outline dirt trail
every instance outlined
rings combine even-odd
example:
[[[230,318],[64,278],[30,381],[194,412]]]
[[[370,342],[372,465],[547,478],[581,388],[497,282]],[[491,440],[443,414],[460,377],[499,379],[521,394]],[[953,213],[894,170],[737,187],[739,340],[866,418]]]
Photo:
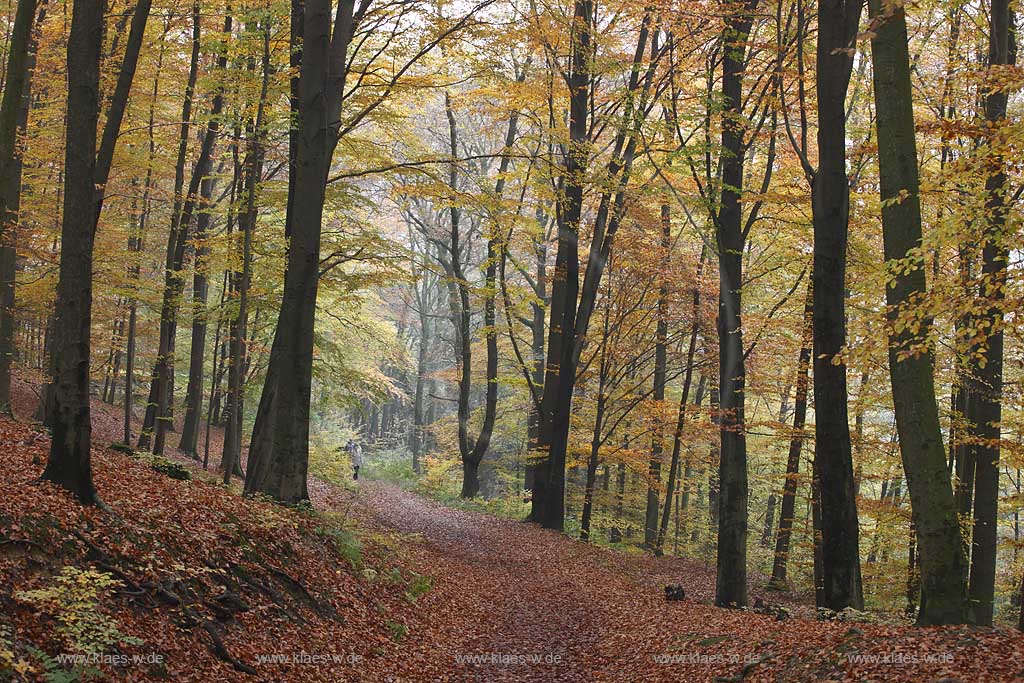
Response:
[[[363,497],[370,513],[384,526],[419,537],[414,541],[432,564],[443,564],[443,573],[434,576],[438,595],[423,604],[428,611],[443,599],[451,597],[472,632],[461,633],[461,641],[439,655],[451,668],[452,681],[590,681],[589,659],[600,643],[602,627],[586,598],[585,573],[568,571],[581,560],[564,550],[566,543],[556,534],[477,513],[451,509],[382,482],[366,482]]]
[[[660,586],[643,585],[629,569],[636,560],[604,549],[589,547],[529,524],[448,508],[383,482],[362,483],[364,513],[378,524],[409,535],[405,544],[415,549],[419,563],[434,567],[435,589],[422,601],[427,634],[410,633],[410,647],[422,651],[424,670],[408,680],[437,680],[425,672],[447,670],[448,681],[550,681],[555,682],[708,680],[735,674],[743,664],[729,659],[756,646],[759,632],[777,631],[777,623],[760,615],[729,612],[694,603],[665,603]],[[680,660],[679,633],[702,641],[707,654],[732,648],[718,663],[709,659],[693,663]],[[744,636],[731,619],[742,614]],[[657,658],[675,655],[677,660],[667,663]],[[395,673],[393,683],[407,680]]]
[[[353,576],[327,562],[306,581],[314,592],[323,592],[326,582],[341,590],[342,618],[315,630],[290,632],[288,623],[255,613],[247,616],[252,630],[234,626],[232,644],[243,659],[289,646],[293,650],[356,653],[360,658],[334,675],[314,667],[282,669],[278,677],[242,678],[279,683],[295,680],[330,680],[334,683],[534,682],[574,683],[611,682],[805,683],[824,680],[932,683],[1024,681],[1024,636],[1015,630],[962,627],[915,629],[907,626],[816,622],[806,602],[787,602],[794,616],[783,621],[747,611],[717,609],[711,605],[714,583],[713,553],[701,559],[659,558],[593,547],[529,524],[451,508],[383,482],[361,481],[355,491],[310,479],[314,507],[360,518],[360,534],[372,536],[374,569],[399,572],[408,580],[412,571],[431,577],[432,588],[409,605],[403,582]],[[92,434],[97,444],[121,439],[120,409],[95,401]],[[15,384],[16,412],[27,417],[35,403],[31,385],[21,380]],[[662,589],[666,583],[683,583],[688,600],[666,603]],[[195,520],[205,520],[216,505],[196,507],[195,492],[184,489]],[[781,596],[758,590],[759,577],[751,575],[751,595],[778,601]],[[220,433],[214,429],[210,460],[219,460]],[[197,464],[169,448],[167,455],[195,469]],[[112,491],[121,474],[108,469],[106,484]],[[274,632],[288,636],[285,641],[274,640]]]
[[[818,621],[806,617],[806,605],[790,603],[794,616],[779,622],[773,616],[712,607],[713,569],[705,563],[679,559],[640,557],[585,545],[525,523],[449,508],[384,482],[361,482],[358,506],[367,523],[399,532],[413,562],[431,572],[435,585],[417,606],[420,622],[409,629],[406,661],[386,662],[366,680],[402,683],[426,681],[612,683],[666,682],[751,683],[831,680],[932,682],[942,679],[988,681],[1024,680],[1024,672],[1007,673],[995,651],[1011,656],[1024,653],[1024,638],[1012,630],[979,631],[966,628],[928,629]],[[693,597],[684,602],[666,603],[662,590],[664,582],[681,581]],[[752,597],[763,594],[753,585]]]

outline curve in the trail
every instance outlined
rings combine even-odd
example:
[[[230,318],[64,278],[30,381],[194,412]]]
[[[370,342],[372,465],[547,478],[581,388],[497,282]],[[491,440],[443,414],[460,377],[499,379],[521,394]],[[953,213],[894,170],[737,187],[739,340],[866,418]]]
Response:
[[[560,534],[520,522],[469,511],[453,509],[386,483],[370,481],[361,484],[363,511],[377,523],[408,536],[404,545],[414,547],[420,563],[434,568],[434,588],[423,604],[425,623],[430,625],[430,635],[419,643],[411,633],[410,648],[419,648],[421,668],[408,675],[394,674],[393,683],[435,680],[494,682],[509,681],[567,683],[601,681],[713,681],[716,676],[735,674],[739,667],[724,656],[719,666],[712,658],[698,656],[696,663],[657,661],[695,637],[713,651],[757,646],[757,631],[749,621],[774,629],[771,620],[744,613],[742,630],[729,612],[694,603],[665,603],[661,588],[636,579],[630,569],[635,560],[614,552],[577,543]],[[752,638],[733,635],[741,630],[755,633]]]
[[[433,587],[417,604],[407,640],[402,640],[402,661],[382,660],[367,668],[365,680],[380,683],[468,682],[657,683],[788,683],[832,680],[928,683],[942,678],[1000,683],[1024,678],[1008,678],[992,661],[1020,661],[1024,654],[1024,635],[1004,630],[965,633],[961,628],[913,629],[908,626],[814,621],[813,610],[794,595],[786,602],[794,616],[782,622],[769,615],[711,606],[714,584],[713,561],[659,558],[593,547],[525,523],[447,507],[389,484],[370,481],[360,483],[356,507],[368,526],[400,538],[394,546],[413,567],[432,576]],[[666,602],[662,587],[677,580],[687,586],[686,602]],[[954,667],[926,659],[937,652],[956,653]],[[899,668],[884,662],[898,651],[915,666]],[[751,597],[779,601],[779,594],[768,594],[754,584]]]
[[[451,650],[440,655],[449,662],[453,681],[591,681],[587,663],[600,640],[601,626],[587,604],[582,583],[575,578],[560,547],[565,541],[557,534],[478,513],[452,509],[382,482],[367,482],[362,499],[372,504],[373,515],[384,525],[405,534],[413,534],[427,551],[445,559],[444,575],[434,576],[437,589],[451,591],[464,611],[461,616],[479,629],[479,637],[453,646]]]

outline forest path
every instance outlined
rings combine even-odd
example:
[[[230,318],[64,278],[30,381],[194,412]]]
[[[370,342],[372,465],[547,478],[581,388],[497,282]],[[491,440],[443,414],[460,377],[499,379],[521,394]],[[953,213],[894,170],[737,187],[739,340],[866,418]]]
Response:
[[[360,481],[354,510],[369,528],[383,528],[406,565],[431,576],[432,589],[416,601],[415,618],[402,642],[401,659],[376,662],[365,680],[385,683],[466,682],[640,683],[644,682],[791,683],[827,680],[932,683],[936,681],[1024,681],[1024,636],[1010,629],[980,630],[967,627],[915,629],[900,625],[816,621],[797,595],[786,603],[794,615],[784,621],[749,611],[719,609],[710,604],[714,586],[713,556],[702,560],[653,557],[590,546],[526,523],[448,507],[383,481]],[[683,583],[688,594],[685,602],[666,602],[662,587],[669,582]],[[752,575],[751,595],[777,601],[783,596],[763,593]]]
[[[377,523],[406,536],[401,545],[417,556],[417,564],[432,567],[433,589],[420,600],[426,630],[411,628],[408,638],[421,674],[408,678],[396,673],[388,683],[423,680],[588,682],[593,681],[714,681],[717,676],[736,675],[745,658],[767,649],[759,643],[778,627],[777,621],[760,615],[722,610],[692,602],[666,603],[661,586],[639,581],[634,563],[641,559],[575,542],[565,536],[520,522],[447,507],[382,481],[361,481],[360,508]],[[686,643],[699,643],[699,653]],[[409,670],[400,664],[395,671]]]
[[[479,513],[449,508],[385,482],[369,481],[361,484],[363,502],[382,525],[411,536],[408,541],[429,557],[422,557],[439,570],[432,574],[434,588],[421,600],[425,610],[441,608],[440,621],[464,625],[447,639],[447,652],[435,653],[448,663],[454,681],[593,681],[589,662],[599,647],[603,626],[591,603],[597,599],[587,579],[592,578],[592,566],[580,571],[584,558],[558,535],[524,524]]]

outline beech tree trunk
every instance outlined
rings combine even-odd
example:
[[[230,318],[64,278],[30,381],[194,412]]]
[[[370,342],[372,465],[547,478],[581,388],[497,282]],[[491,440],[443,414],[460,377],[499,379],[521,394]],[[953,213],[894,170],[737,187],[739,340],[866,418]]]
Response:
[[[562,530],[564,521],[565,455],[560,432],[564,430],[567,438],[572,390],[570,380],[572,336],[576,323],[576,308],[579,289],[579,264],[578,239],[583,199],[582,176],[589,151],[588,117],[590,100],[593,2],[575,1],[571,32],[573,36],[570,74],[568,79],[569,95],[569,146],[572,151],[564,156],[564,181],[557,230],[557,244],[549,314],[547,353],[539,435],[539,450],[548,452],[535,465],[530,519],[547,528]]]
[[[819,167],[814,177],[812,195],[814,238],[813,281],[813,346],[815,413],[815,463],[819,484],[822,539],[821,554],[825,606],[837,611],[847,607],[862,609],[864,605],[859,556],[859,534],[849,421],[846,367],[840,356],[846,343],[845,279],[849,206],[849,183],[846,167],[846,95],[851,75],[863,0],[820,0],[817,50],[818,148]]]
[[[787,570],[792,531],[795,515],[796,494],[799,481],[799,471],[808,401],[809,371],[811,360],[813,328],[813,281],[808,286],[804,307],[802,341],[799,357],[797,374],[793,421],[793,429],[787,461],[786,476],[783,489],[776,540],[772,574],[768,587],[774,590],[788,590]]]
[[[488,237],[485,273],[484,322],[486,345],[486,381],[483,423],[476,438],[470,437],[472,370],[471,307],[469,285],[464,272],[460,229],[461,209],[453,203],[449,209],[450,225],[449,253],[445,265],[453,280],[450,286],[455,290],[449,300],[452,322],[456,332],[457,366],[459,371],[457,412],[458,422],[458,440],[464,475],[461,498],[473,498],[479,493],[479,466],[488,449],[496,417],[498,378],[498,355],[495,304],[499,241],[497,230],[492,226]],[[458,157],[458,130],[450,99],[446,92],[445,99],[445,110],[449,126],[449,150],[453,160]],[[510,159],[509,155],[504,155],[499,167],[494,196],[501,198]],[[505,149],[509,149],[515,140],[519,115],[514,111],[509,118],[505,141]],[[457,166],[452,162],[449,173],[449,186],[454,196],[459,192]]]
[[[17,137],[25,131],[28,110],[27,103],[30,94],[34,48],[33,31],[36,14],[36,0],[19,0],[8,46],[7,74],[0,111],[0,413],[12,415],[10,390],[12,362],[15,354],[14,321],[17,229],[22,179],[22,156],[17,144]]]
[[[594,219],[586,269],[581,286],[579,279],[579,232],[583,198],[583,176],[591,143],[587,120],[593,81],[590,62],[593,58],[593,2],[579,2],[574,5],[572,67],[569,77],[570,103],[569,127],[570,151],[565,155],[563,179],[564,200],[558,227],[558,245],[551,305],[547,364],[542,401],[541,444],[547,445],[548,455],[535,475],[534,508],[530,517],[547,528],[561,530],[564,525],[565,468],[576,372],[605,268],[617,231],[626,213],[626,194],[637,149],[638,134],[635,129],[647,114],[647,104],[660,53],[656,40],[651,40],[651,14],[646,12],[641,24],[628,82],[622,123],[618,130],[606,169],[613,186],[603,191]],[[650,43],[652,57],[645,72],[641,67]],[[538,488],[536,478],[543,477],[546,481]]]
[[[917,622],[922,625],[962,623],[965,617],[964,558],[952,487],[946,463],[933,377],[934,361],[928,340],[931,320],[927,320],[915,330],[889,331],[889,366],[900,448],[910,494],[921,559],[923,599]],[[869,7],[875,29],[871,40],[878,139],[887,141],[878,149],[885,261],[905,259],[910,251],[919,247],[922,235],[920,197],[905,7],[884,5],[881,0],[870,0]],[[909,304],[926,292],[926,275],[921,267],[895,272],[885,290],[893,319]]]
[[[717,575],[715,605],[723,607],[744,607],[747,603],[746,567],[748,524],[748,492],[745,428],[745,367],[742,325],[743,254],[746,236],[742,219],[741,193],[744,185],[745,146],[743,116],[743,75],[746,64],[747,42],[758,0],[746,0],[741,7],[728,16],[723,34],[722,85],[723,106],[721,195],[716,224],[716,236],[720,274],[718,329],[719,346],[720,454],[719,466]]]
[[[198,440],[203,393],[203,377],[206,346],[208,282],[207,274],[209,249],[206,242],[210,218],[210,203],[215,183],[213,177],[204,177],[200,184],[199,209],[194,236],[195,252],[193,283],[192,320],[189,373],[186,391],[185,405],[186,409],[179,446],[181,452],[198,460]]]
[[[92,269],[94,235],[97,127],[99,115],[99,71],[103,36],[105,3],[101,0],[74,3],[67,52],[68,91],[64,197],[59,276],[54,318],[51,403],[52,438],[48,461],[42,476],[73,492],[84,505],[100,503],[92,480],[91,459],[90,384],[89,370],[91,341]]]
[[[308,500],[307,489],[309,414],[316,303],[320,270],[320,237],[328,170],[338,138],[342,89],[346,78],[345,63],[353,25],[353,0],[342,0],[337,9],[336,22],[332,39],[332,3],[328,0],[307,0],[300,17],[293,6],[292,20],[303,24],[301,33],[293,25],[292,36],[302,35],[302,54],[298,88],[298,127],[293,138],[294,171],[289,177],[289,203],[285,234],[290,238],[284,281],[284,292],[273,341],[268,369],[251,437],[245,494],[264,493],[283,503],[292,504]]]
[[[988,330],[987,347],[980,353],[985,362],[974,360],[972,388],[967,419],[973,437],[969,446],[975,466],[974,519],[969,579],[970,618],[973,623],[989,626],[993,620],[998,533],[999,470],[1001,432],[1004,340],[1003,325],[1003,306],[1009,256],[1009,246],[1004,235],[1008,210],[1006,203],[1007,177],[999,135],[1006,117],[1008,94],[1002,85],[988,93],[985,102],[985,116],[991,137],[983,149],[987,154],[986,201],[986,222],[982,258],[982,274],[979,294],[986,307],[979,317],[987,323],[982,329]],[[1016,47],[1012,38],[1011,16],[1008,0],[993,0],[991,4],[991,21],[989,35],[989,67],[994,68],[1016,63]]]
[[[149,394],[137,447],[141,450],[149,450],[152,444],[166,375],[166,371],[173,335],[169,335],[168,322],[164,319],[169,316],[168,303],[176,273],[182,266],[177,252],[180,241],[183,254],[185,236],[180,234],[182,202],[186,156],[195,86],[197,76],[200,51],[201,17],[199,1],[195,1],[192,10],[192,47],[188,77],[183,100],[175,170],[174,195],[165,259],[165,281],[157,359],[151,377]]]

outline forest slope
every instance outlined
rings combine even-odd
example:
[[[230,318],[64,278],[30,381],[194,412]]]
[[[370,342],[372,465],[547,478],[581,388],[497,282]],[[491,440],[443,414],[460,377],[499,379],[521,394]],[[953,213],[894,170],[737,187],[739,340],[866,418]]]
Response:
[[[98,666],[110,680],[367,681],[798,681],[819,680],[934,681],[952,677],[965,681],[1024,681],[1024,636],[1007,630],[955,628],[929,629],[814,621],[798,606],[785,621],[754,612],[720,610],[707,604],[711,577],[698,570],[704,563],[638,558],[587,546],[526,524],[447,507],[382,482],[362,482],[356,491],[313,482],[314,511],[288,509],[238,496],[192,468],[192,480],[173,480],[174,464],[97,448],[94,459],[98,491],[113,513],[79,507],[63,490],[37,481],[49,439],[26,423],[0,419],[0,637],[0,664],[18,667],[13,680],[39,680],[46,667],[34,647],[52,656],[72,650],[60,630],[86,641],[110,636],[103,624],[139,642],[113,643],[106,651],[150,658],[143,662],[100,660]],[[85,609],[73,590],[55,600],[53,587],[64,566],[103,571],[122,582]],[[692,599],[667,603],[660,587],[668,579],[683,583]],[[73,630],[75,619],[99,625],[99,631]],[[97,580],[63,571],[83,588]],[[42,589],[50,598],[25,596],[31,589]],[[94,623],[87,614],[110,617]],[[96,424],[100,444],[106,428]]]

